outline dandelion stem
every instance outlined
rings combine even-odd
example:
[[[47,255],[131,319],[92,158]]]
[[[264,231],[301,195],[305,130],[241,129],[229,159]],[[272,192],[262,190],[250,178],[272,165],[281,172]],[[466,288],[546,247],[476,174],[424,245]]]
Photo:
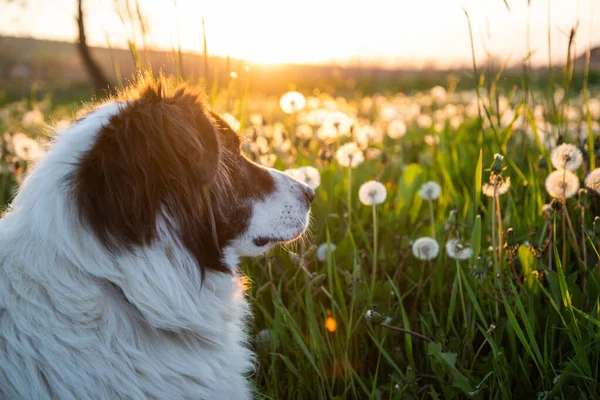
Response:
[[[348,217],[348,230],[350,233],[351,227],[352,201],[352,169],[349,165],[348,170],[348,190],[347,194],[348,212],[347,211]]]
[[[500,203],[498,194],[495,197],[496,209],[496,213],[498,224],[498,255],[499,263],[502,263],[502,251],[503,235],[503,231],[502,216]]]
[[[414,305],[415,303],[415,310],[417,309],[419,305],[419,301],[424,284],[425,266],[425,262],[421,263],[421,268],[419,281],[418,286],[418,290],[416,295]]]
[[[430,218],[431,224],[432,238],[434,238],[434,240],[436,236],[435,227],[435,217],[434,213],[433,200],[430,199],[429,201],[428,199],[429,207]]]
[[[567,266],[566,261],[567,254],[566,223],[566,218],[565,214],[567,211],[566,206],[567,208],[566,199],[566,183],[565,185],[566,177],[566,170],[564,170],[563,175],[563,187],[562,208],[561,220],[562,236],[562,267],[566,270]]]
[[[388,329],[404,333],[409,334],[417,338],[419,338],[428,342],[433,342],[433,340],[423,335],[413,331],[406,329],[389,325],[383,323],[380,325]]]
[[[377,226],[377,216],[376,205],[374,204],[372,208],[373,224],[373,266],[372,270],[371,289],[371,296],[372,296],[374,289],[376,279],[378,259],[378,239],[377,235],[378,231]]]
[[[497,242],[496,235],[497,234],[496,229],[496,220],[494,217],[496,214],[496,203],[494,199],[491,199],[492,207],[492,248],[493,246],[492,251],[494,262],[494,273],[496,276],[500,274],[500,269],[496,251],[495,247]]]
[[[583,205],[581,208],[581,239],[583,256],[582,279],[582,285],[584,296],[586,293],[586,287],[587,263],[587,250],[586,245],[585,222],[585,208]],[[586,299],[589,298],[585,295]]]

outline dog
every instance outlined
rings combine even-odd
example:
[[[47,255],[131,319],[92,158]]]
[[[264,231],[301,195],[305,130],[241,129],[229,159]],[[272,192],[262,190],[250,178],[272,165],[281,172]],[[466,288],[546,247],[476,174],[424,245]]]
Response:
[[[248,399],[253,395],[249,377],[255,366],[245,327],[251,315],[238,268],[241,257],[259,255],[278,244],[298,238],[307,229],[313,190],[281,172],[252,163],[240,152],[240,138],[218,115],[207,107],[200,94],[162,79],[141,79],[136,86],[92,110],[56,136],[49,150],[32,168],[0,222],[0,399]]]

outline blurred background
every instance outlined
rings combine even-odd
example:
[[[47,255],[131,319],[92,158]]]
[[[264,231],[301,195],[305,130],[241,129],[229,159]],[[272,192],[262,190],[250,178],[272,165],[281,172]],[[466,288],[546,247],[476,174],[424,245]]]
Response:
[[[448,78],[465,87],[473,87],[473,81],[465,82],[465,77],[472,77],[472,57],[487,68],[506,68],[503,80],[508,86],[519,80],[523,68],[539,69],[537,76],[542,84],[549,65],[559,66],[565,63],[570,40],[576,66],[584,66],[584,51],[591,48],[590,83],[597,82],[600,57],[600,26],[593,26],[600,21],[600,4],[594,0],[508,1],[498,0],[439,0],[407,1],[375,0],[368,3],[336,0],[295,2],[271,0],[240,1],[146,0],[0,0],[0,86],[5,97],[18,97],[30,93],[33,84],[37,90],[53,91],[57,96],[80,95],[91,85],[96,88],[121,84],[135,73],[136,67],[143,66],[188,78],[204,79],[207,84],[225,86],[230,79],[245,78],[258,91],[278,94],[288,89],[363,92],[417,90],[437,84],[447,85]],[[472,29],[472,47],[468,19]]]

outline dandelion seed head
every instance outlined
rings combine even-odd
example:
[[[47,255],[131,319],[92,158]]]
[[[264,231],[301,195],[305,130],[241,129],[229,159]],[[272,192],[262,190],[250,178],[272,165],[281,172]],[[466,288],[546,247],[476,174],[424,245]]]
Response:
[[[600,168],[595,168],[597,169],[592,170],[587,176],[584,181],[585,186],[590,189],[595,191],[596,193],[600,194]]]
[[[441,193],[441,186],[437,183],[433,181],[428,181],[422,185],[418,192],[419,196],[425,200],[434,200],[438,199]]]
[[[302,110],[306,107],[306,100],[304,96],[300,93],[296,91],[291,91],[284,94],[280,99],[280,106],[283,112],[287,114],[293,114],[298,112]]]
[[[330,132],[329,136],[336,137],[343,136],[349,134],[351,130],[352,126],[354,122],[348,115],[340,111],[336,111],[328,113],[324,120],[322,124],[321,129],[327,132]]]
[[[549,174],[546,180],[545,185],[546,189],[551,196],[555,198],[563,198],[567,199],[572,197],[577,194],[580,186],[579,178],[572,172],[568,170],[556,170]]]
[[[313,130],[311,126],[305,123],[299,125],[296,129],[296,137],[300,138],[301,139],[311,139],[313,135]]]
[[[22,118],[22,124],[24,127],[28,127],[37,125],[41,125],[44,123],[44,119],[43,115],[39,109],[35,109],[25,113]]]
[[[321,179],[319,171],[315,168],[310,166],[306,166],[295,169],[290,169],[283,171],[288,175],[299,181],[304,183],[312,189],[315,190],[320,186]]]
[[[35,140],[30,138],[22,133],[17,133],[12,136],[12,145],[16,156],[23,160],[30,161],[34,161],[40,158],[44,153],[39,143]]]
[[[388,124],[387,133],[389,137],[393,139],[397,139],[403,137],[406,133],[407,129],[406,125],[402,120],[394,119]]]
[[[240,128],[241,125],[239,121],[232,114],[228,113],[221,114],[221,118],[231,127],[233,131],[237,132]]]
[[[439,245],[436,240],[430,237],[422,237],[414,241],[412,245],[412,249],[413,255],[417,258],[421,260],[427,261],[432,260],[438,256],[439,250]]]
[[[372,180],[362,184],[359,190],[359,200],[365,205],[377,205],[383,203],[385,200],[387,195],[387,191],[384,185],[376,181]]]
[[[256,340],[257,344],[264,346],[266,346],[270,343],[272,335],[271,330],[267,329],[261,329],[256,335]]]
[[[583,159],[582,153],[575,145],[569,144],[564,143],[554,149],[551,154],[551,161],[553,165],[556,169],[563,169],[572,171],[576,170],[581,166]]]
[[[435,145],[439,143],[439,138],[437,135],[427,134],[429,135],[425,135],[424,138],[425,143],[431,146]]]
[[[327,259],[327,254],[328,248],[331,253],[332,253],[336,250],[337,246],[335,244],[331,243],[323,243],[317,248],[316,255],[318,261],[325,262]]]
[[[484,183],[482,186],[482,193],[489,197],[500,196],[508,192],[510,188],[510,176],[505,179],[500,176],[495,176],[490,184]]]
[[[468,246],[463,245],[458,239],[449,239],[446,244],[446,251],[449,257],[453,259],[460,260],[466,260],[471,258],[473,254],[472,249]]]
[[[351,142],[343,145],[337,150],[336,154],[336,158],[340,166],[354,168],[359,165],[364,161],[364,155],[363,153],[355,142]]]

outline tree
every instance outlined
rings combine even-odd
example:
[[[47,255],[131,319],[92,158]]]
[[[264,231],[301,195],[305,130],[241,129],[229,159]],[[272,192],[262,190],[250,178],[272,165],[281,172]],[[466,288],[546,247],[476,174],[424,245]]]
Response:
[[[85,68],[96,90],[110,90],[111,86],[112,86],[101,69],[95,61],[92,56],[86,41],[83,8],[82,6],[83,0],[77,0],[78,7],[78,11],[76,19],[79,35],[78,45],[77,43],[79,53]]]

